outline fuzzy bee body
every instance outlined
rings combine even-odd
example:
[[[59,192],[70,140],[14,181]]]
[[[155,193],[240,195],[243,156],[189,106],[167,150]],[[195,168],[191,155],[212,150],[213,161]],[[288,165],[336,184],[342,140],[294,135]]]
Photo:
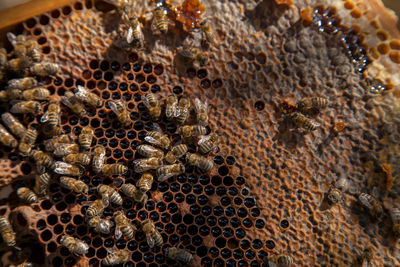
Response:
[[[127,250],[116,250],[118,251],[114,251],[105,258],[104,259],[102,262],[103,265],[108,266],[120,264],[124,263],[128,261],[131,253]]]
[[[34,203],[38,201],[36,194],[28,188],[26,187],[19,187],[16,192],[19,198],[28,203]]]
[[[4,67],[6,65],[7,61],[7,50],[4,48],[0,48],[0,67]]]
[[[128,168],[122,164],[118,163],[114,163],[114,164],[104,164],[101,170],[102,174],[106,176],[118,175],[122,175],[126,173],[128,170]]]
[[[148,109],[151,117],[155,121],[159,119],[161,114],[161,109],[160,102],[153,93],[147,93],[144,98],[143,102]]]
[[[50,95],[50,91],[47,89],[39,87],[39,88],[28,89],[22,92],[22,99],[27,100],[46,100],[48,99]]]
[[[329,191],[327,196],[328,202],[332,205],[340,202],[341,200],[342,202],[343,196],[342,191],[337,188],[332,187]]]
[[[143,145],[139,145],[136,149],[137,152],[141,155],[147,157],[154,157],[161,158],[164,156],[164,152],[162,150],[152,147],[154,146],[144,144]]]
[[[213,45],[215,41],[215,34],[212,28],[210,23],[206,20],[205,20],[200,23],[200,31],[203,33],[205,42],[207,43],[207,46]]]
[[[14,79],[8,81],[8,84],[7,89],[12,89],[25,90],[33,88],[37,86],[38,84],[37,80],[35,78],[31,77],[26,77],[22,78],[18,78]]]
[[[301,113],[297,112],[295,112],[288,115],[290,120],[298,127],[304,128],[306,130],[310,132],[316,130],[320,125],[319,123],[315,122],[307,117]]]
[[[197,154],[187,153],[187,160],[189,165],[192,165],[197,167],[203,171],[204,172],[210,171],[214,167],[214,163],[212,161],[205,157],[201,156]]]
[[[42,110],[40,103],[36,101],[32,100],[27,100],[29,101],[19,101],[14,104],[11,108],[10,111],[11,113],[22,114],[32,113],[36,114],[41,112]]]
[[[155,169],[163,165],[162,159],[154,157],[150,157],[152,158],[140,159],[138,159],[133,161],[135,164],[134,170],[139,173],[148,171],[152,169]]]
[[[107,185],[104,185],[102,184],[97,187],[97,190],[102,197],[102,199],[106,206],[108,206],[110,201],[116,205],[122,205],[123,200],[122,199],[121,195],[113,188]]]
[[[123,184],[121,188],[123,193],[128,197],[133,199],[135,202],[144,203],[147,201],[148,197],[146,193],[138,189],[135,185],[131,184]]]
[[[393,231],[396,238],[399,238],[400,236],[400,209],[398,208],[392,208],[390,213],[393,224]]]
[[[116,228],[115,235],[118,240],[121,236],[125,237],[129,240],[133,239],[135,231],[137,230],[136,227],[131,224],[128,219],[122,211],[117,211],[114,215],[114,220],[116,224]]]
[[[80,102],[76,96],[70,91],[66,91],[68,92],[65,92],[64,96],[61,96],[61,101],[65,106],[69,107],[72,111],[73,112],[78,115],[81,116],[85,115],[88,112],[86,112],[84,104]]]
[[[94,228],[95,231],[99,233],[106,234],[110,234],[111,232],[111,227],[114,225],[112,221],[105,219],[100,218],[100,216],[92,216],[94,217],[89,217],[87,218],[87,222],[88,226]]]
[[[1,115],[1,117],[5,125],[10,129],[11,133],[21,138],[25,135],[26,129],[20,121],[14,117],[11,113],[7,112]]]
[[[117,101],[110,101],[108,102],[109,106],[114,113],[116,114],[118,119],[124,127],[127,127],[131,125],[132,123],[128,110],[126,109],[126,105],[123,101],[119,100],[115,100]]]
[[[63,235],[60,240],[60,243],[64,246],[72,253],[76,256],[80,256],[80,255],[88,253],[89,247],[86,243],[80,240],[70,236]]]
[[[148,220],[143,221],[142,228],[143,232],[145,233],[147,242],[150,248],[152,248],[155,246],[161,246],[163,243],[163,239],[161,235],[155,227],[155,226],[153,222],[147,219]]]
[[[382,206],[377,199],[376,199],[372,196],[366,193],[361,193],[358,198],[359,198],[360,203],[366,208],[367,208],[369,212],[374,218],[379,219],[383,214],[383,210]]]
[[[54,163],[54,167],[53,171],[58,174],[62,175],[73,176],[80,176],[83,174],[84,170],[84,169],[82,166],[78,165],[74,165],[60,161],[58,161]]]
[[[175,247],[168,247],[166,250],[166,254],[167,258],[183,263],[188,264],[192,261],[193,261],[193,255],[189,252],[187,250]]]
[[[88,166],[90,163],[91,159],[88,153],[75,153],[73,154],[69,154],[63,157],[63,161],[67,163],[76,164],[80,164],[84,166]]]
[[[53,75],[57,73],[59,69],[59,65],[58,65],[54,63],[44,62],[45,63],[40,62],[42,63],[34,63],[30,68],[30,72],[34,75],[40,76],[44,76]]]
[[[37,41],[32,39],[26,41],[26,50],[27,56],[31,58],[34,62],[39,62],[41,59],[40,47]]]
[[[79,153],[79,146],[78,144],[60,143],[59,143],[56,148],[53,152],[55,156],[61,157],[71,153]]]
[[[12,227],[9,221],[6,217],[2,216],[0,216],[0,235],[1,235],[3,240],[6,244],[7,246],[11,247],[15,247],[16,245],[16,235],[12,228]]]
[[[53,102],[55,103],[50,103],[47,110],[42,117],[40,121],[42,122],[40,123],[47,123],[51,128],[55,127],[59,124],[61,120],[60,115],[61,117],[61,110],[60,106],[58,102]]]
[[[162,6],[158,6],[153,10],[153,14],[152,29],[153,33],[156,34],[158,33],[165,34],[168,32],[168,27],[167,10]]]
[[[174,163],[180,158],[186,154],[188,150],[188,146],[185,144],[178,144],[171,148],[171,150],[166,154],[165,159],[168,163],[172,164]]]
[[[163,133],[156,130],[155,131],[151,131],[146,134],[145,139],[148,143],[155,145],[164,149],[168,149],[168,148],[170,145],[170,140],[168,136],[163,134]]]
[[[93,154],[92,167],[95,173],[100,173],[104,165],[106,151],[104,147],[100,145],[97,145],[94,149]]]
[[[86,150],[90,148],[93,138],[94,134],[94,130],[91,127],[87,126],[83,128],[81,133],[79,136],[79,142],[82,148]]]
[[[97,199],[91,203],[86,211],[86,216],[90,218],[91,217],[95,216],[100,215],[103,213],[104,209],[106,206],[103,201],[102,199]]]
[[[31,62],[29,58],[27,57],[18,57],[20,58],[16,58],[9,60],[6,64],[5,69],[6,69],[19,75],[24,75],[26,74],[26,70],[31,64]]]
[[[51,178],[50,174],[47,172],[44,173],[38,176],[36,176],[35,183],[33,190],[37,195],[45,195],[48,187],[49,182]]]
[[[83,182],[83,181],[73,178],[65,176],[61,176],[60,179],[60,185],[63,187],[73,191],[78,194],[87,194],[89,189],[88,185]]]
[[[43,166],[47,168],[52,168],[54,163],[54,160],[49,154],[39,150],[35,150],[32,154],[34,159],[38,165]]]
[[[153,182],[153,175],[150,173],[143,173],[140,179],[138,180],[137,185],[138,189],[144,193],[150,190]]]
[[[206,135],[207,133],[207,129],[205,126],[199,125],[185,125],[180,129],[180,133],[186,138],[195,137],[197,137],[201,135]]]
[[[196,117],[198,125],[200,125],[207,126],[209,118],[208,117],[208,106],[207,101],[203,102],[198,98],[195,98],[194,102],[195,102],[194,106],[196,114]]]
[[[83,87],[79,85],[77,87],[77,91],[75,92],[75,96],[79,99],[84,102],[90,106],[95,107],[100,107],[102,106],[102,102],[101,98],[97,95],[88,91],[88,90]]]
[[[189,114],[190,106],[191,106],[189,98],[183,97],[179,100],[178,105],[178,110],[179,110],[177,114],[178,114],[175,118],[176,122],[179,124],[183,124],[186,120]]]
[[[173,176],[181,174],[185,172],[185,168],[183,164],[179,163],[178,164],[166,165],[162,166],[157,169],[156,174],[158,177],[158,181],[160,182],[164,181]]]
[[[220,136],[216,133],[211,133],[211,134],[207,136],[203,136],[199,141],[198,144],[199,152],[203,154],[206,154],[212,151],[213,152],[217,152],[218,148],[218,144],[220,139]]]
[[[19,58],[28,56],[27,55],[27,53],[26,44],[27,40],[25,36],[23,35],[16,35],[10,32],[9,32],[6,34],[7,38],[12,45],[14,49],[14,55]]]
[[[298,102],[297,107],[299,111],[303,112],[307,112],[313,109],[318,109],[316,110],[322,109],[328,106],[329,103],[327,99],[326,98],[318,97],[306,97],[308,98],[304,98]]]
[[[208,57],[206,55],[202,50],[197,47],[196,47],[191,44],[185,44],[178,53],[184,58],[187,63],[192,64],[196,61],[202,66],[203,66],[207,65],[208,61]]]
[[[74,140],[73,139],[71,135],[65,134],[61,134],[63,135],[53,137],[52,139],[49,139],[44,142],[46,152],[47,151],[53,151],[57,148],[59,144],[72,144]]]
[[[129,18],[127,35],[126,36],[126,40],[128,44],[133,44],[131,45],[135,48],[140,48],[144,47],[144,36],[141,28],[141,24],[137,18],[136,16]]]
[[[177,117],[179,114],[178,103],[178,99],[175,94],[172,94],[167,97],[166,104],[165,112],[166,118],[170,120],[171,119]]]
[[[28,156],[31,155],[31,152],[33,145],[35,142],[37,138],[38,134],[37,130],[32,129],[28,129],[25,133],[23,137],[22,137],[18,148],[20,153],[24,156]]]
[[[13,148],[17,147],[18,143],[16,139],[0,124],[0,142],[4,145]]]

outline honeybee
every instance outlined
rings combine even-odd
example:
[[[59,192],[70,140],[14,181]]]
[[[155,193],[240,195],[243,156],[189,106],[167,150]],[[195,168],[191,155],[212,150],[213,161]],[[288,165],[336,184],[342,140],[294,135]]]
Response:
[[[23,114],[32,113],[37,114],[41,112],[42,110],[40,103],[36,101],[30,100],[28,101],[16,101],[14,105],[11,107],[10,112],[12,113]]]
[[[58,174],[62,175],[73,176],[80,176],[83,174],[84,170],[84,169],[82,166],[78,165],[74,165],[60,161],[56,161],[54,164],[54,168],[53,171]]]
[[[27,57],[18,57],[20,58],[15,58],[8,61],[5,67],[6,69],[19,75],[25,75],[26,73],[26,68],[28,68],[31,64],[31,62],[29,58]]]
[[[54,138],[50,139],[44,141],[45,149],[47,151],[53,151],[57,148],[59,144],[72,144],[74,141],[72,136],[68,134],[61,134],[63,135],[52,137]]]
[[[214,153],[218,151],[218,144],[220,140],[220,136],[216,133],[211,133],[210,135],[201,137],[198,143],[199,151],[200,153],[205,154],[209,153],[210,151],[214,152]]]
[[[84,104],[80,102],[74,94],[73,92],[68,91],[66,92],[65,92],[64,96],[61,96],[61,102],[66,106],[70,108],[74,113],[79,115],[82,116],[86,114],[88,112],[86,112]]]
[[[287,255],[278,255],[280,256],[275,256],[268,258],[268,262],[269,266],[284,267],[290,267],[293,263],[294,262],[292,257]]]
[[[0,91],[0,101],[2,102],[6,102],[10,100],[11,99],[12,99],[9,94],[9,90],[4,90]],[[0,81],[2,80],[1,73],[1,68],[0,71]],[[20,90],[14,89],[15,90],[19,91]]]
[[[7,37],[10,43],[13,45],[14,51],[15,56],[19,58],[28,56],[27,55],[27,51],[25,43],[26,43],[26,38],[24,35],[20,35],[16,36],[16,35],[10,32],[7,32]]]
[[[299,111],[303,112],[307,112],[313,109],[320,110],[318,109],[322,109],[328,106],[329,103],[327,99],[326,98],[318,97],[306,97],[308,98],[304,98],[297,103],[297,107]]]
[[[137,182],[137,186],[140,190],[141,191],[145,193],[146,192],[150,190],[153,182],[153,175],[150,173],[143,173],[141,177]]]
[[[63,235],[60,240],[60,243],[64,246],[72,253],[76,256],[78,256],[89,253],[88,252],[89,248],[88,244],[76,238],[69,236]]]
[[[342,191],[337,188],[333,187],[331,187],[328,193],[327,198],[328,202],[332,205],[337,203],[342,202],[343,198],[343,194]]]
[[[131,252],[127,250],[117,250],[115,251],[109,250],[109,254],[110,253],[102,262],[103,265],[108,266],[120,264],[127,262],[129,259]]]
[[[59,126],[55,126],[53,127],[47,124],[40,124],[39,127],[41,133],[46,137],[51,137],[55,136],[62,135],[64,132],[63,128]]]
[[[162,166],[163,163],[161,158],[152,157],[150,158],[142,159],[138,159],[133,161],[135,165],[134,170],[139,173],[142,172],[149,171],[147,170],[155,169],[161,166]]]
[[[14,117],[11,113],[7,112],[6,112],[2,114],[1,117],[5,125],[10,129],[11,133],[21,138],[25,135],[26,129],[20,121]]]
[[[129,240],[133,239],[135,231],[137,230],[135,226],[130,223],[128,219],[122,211],[118,211],[114,213],[114,220],[116,224],[115,235],[116,239],[118,239],[122,236],[126,237]]]
[[[74,153],[78,153],[79,151],[79,145],[77,144],[62,143],[58,143],[55,150],[53,151],[54,155],[60,157],[64,156],[68,154]]]
[[[86,212],[86,216],[89,217],[97,216],[98,215],[103,213],[104,208],[108,207],[105,204],[102,199],[98,199],[94,201],[89,205],[89,206]]]
[[[157,34],[161,33],[162,34],[166,34],[168,31],[168,27],[167,10],[162,6],[157,6],[153,11],[153,20],[151,26],[151,28],[153,32],[153,34]]]
[[[160,102],[156,97],[155,95],[151,93],[147,93],[144,98],[143,102],[145,105],[149,110],[150,115],[153,120],[158,120],[161,114],[161,109]]]
[[[195,98],[194,102],[195,102],[194,106],[196,114],[196,117],[198,125],[200,125],[207,126],[209,118],[208,117],[208,106],[207,101],[203,102],[198,98]]]
[[[210,171],[212,168],[213,170],[214,165],[213,161],[212,161],[205,157],[201,156],[197,154],[187,153],[186,157],[187,157],[188,164],[198,167],[200,169],[205,172]]]
[[[107,185],[101,184],[97,187],[97,190],[102,197],[102,199],[105,205],[108,206],[110,201],[115,204],[118,205],[122,205],[123,200],[122,199],[121,195],[113,188]]]
[[[36,195],[33,191],[26,187],[19,187],[16,192],[19,198],[28,203],[34,203],[38,200]]]
[[[81,133],[79,136],[79,142],[82,148],[85,149],[89,149],[91,145],[93,138],[94,134],[94,130],[89,126],[87,126],[83,128]]]
[[[43,166],[47,168],[53,168],[54,160],[49,154],[39,150],[36,150],[32,152],[32,155],[37,164],[39,169]]]
[[[358,258],[359,262],[363,265],[361,266],[364,267],[372,266],[371,263],[371,262],[373,258],[373,252],[371,248],[372,247],[366,247],[363,252]]]
[[[25,90],[33,88],[37,86],[38,84],[37,80],[35,78],[31,77],[26,77],[22,78],[18,78],[14,79],[8,81],[8,84],[7,89],[14,89]]]
[[[87,223],[89,227],[93,227],[97,233],[110,234],[111,230],[111,226],[112,228],[114,224],[112,221],[105,219],[103,219],[99,216],[95,216],[91,217],[88,217],[87,219]]]
[[[207,20],[203,20],[200,24],[200,31],[203,33],[205,42],[207,45],[207,47],[214,44],[215,40],[215,33],[212,28],[210,24]]]
[[[105,159],[106,151],[104,147],[100,145],[97,145],[94,149],[93,154],[92,167],[95,173],[99,173],[102,169],[103,168]]]
[[[32,148],[37,138],[38,134],[37,130],[33,129],[28,129],[25,133],[23,137],[21,139],[19,146],[19,152],[24,156],[29,156],[31,153]]]
[[[38,62],[41,60],[41,56],[40,49],[39,45],[37,41],[32,39],[28,39],[26,43],[26,48],[27,56],[31,58],[34,62]]]
[[[398,208],[392,208],[391,211],[391,217],[393,224],[393,231],[396,238],[399,238],[400,236],[400,209]]]
[[[79,164],[85,166],[89,165],[91,159],[89,154],[85,153],[72,153],[74,154],[69,154],[63,157],[63,161],[67,163],[75,164]]]
[[[383,214],[383,210],[382,206],[377,199],[376,199],[372,196],[366,193],[360,193],[359,197],[358,197],[360,202],[364,207],[368,209],[369,212],[374,218],[379,219]]]
[[[141,24],[137,18],[138,17],[134,16],[129,18],[129,21],[128,26],[129,26],[126,38],[127,43],[130,44],[132,43],[133,48],[140,48],[144,46],[144,36],[141,28]]]
[[[2,216],[0,216],[0,235],[1,235],[3,240],[6,244],[7,246],[11,247],[15,247],[16,245],[16,235],[12,228],[11,224],[10,223],[6,217]]]
[[[102,105],[102,101],[100,97],[94,93],[89,92],[89,91],[82,86],[78,85],[77,87],[77,91],[75,92],[75,96],[82,101],[89,105],[93,107],[101,107]]]
[[[180,129],[180,133],[186,138],[193,137],[197,137],[201,135],[206,135],[207,133],[207,129],[205,126],[199,125],[185,125]]]
[[[191,44],[185,44],[178,52],[181,56],[187,60],[187,63],[194,63],[196,60],[201,66],[205,66],[208,62],[208,58],[205,53],[198,48],[194,46],[194,45],[190,43]]]
[[[188,150],[188,146],[185,144],[178,144],[171,148],[171,150],[166,154],[165,159],[168,163],[172,164],[174,163],[180,158],[186,154]]]
[[[170,145],[170,140],[168,136],[163,134],[158,124],[154,123],[154,130],[147,133],[145,137],[145,141],[149,142],[149,143],[160,147],[164,149],[168,149]]]
[[[189,98],[183,97],[179,100],[178,106],[179,110],[178,114],[175,118],[178,124],[183,124],[186,120],[188,116],[190,107],[191,106]]]
[[[123,184],[121,188],[122,192],[128,197],[134,199],[134,201],[141,203],[145,203],[147,200],[148,198],[147,193],[137,189],[133,184]]]
[[[47,190],[49,181],[51,178],[50,174],[47,172],[43,173],[43,174],[36,176],[35,183],[33,190],[37,195],[45,195]]]
[[[158,168],[156,172],[156,174],[158,177],[158,181],[160,182],[164,181],[173,176],[181,174],[185,172],[185,168],[183,164],[179,163],[178,164],[166,165],[163,166]]]
[[[176,95],[174,94],[172,94],[168,96],[166,100],[166,105],[165,112],[167,119],[171,119],[177,117],[179,114],[178,103],[178,99]]]
[[[0,124],[0,142],[4,145],[13,148],[17,147],[18,143],[16,139]]]
[[[29,70],[33,75],[42,76],[50,76],[56,74],[59,70],[59,65],[54,63],[46,62],[43,62],[39,63],[35,63],[31,66]]]
[[[129,113],[124,102],[120,100],[116,100],[118,101],[109,101],[109,106],[113,112],[117,115],[118,120],[121,122],[124,127],[127,127],[132,124]]]
[[[5,48],[0,48],[0,67],[4,67],[6,65],[7,61],[7,52]]]
[[[147,219],[148,220],[143,221],[143,224],[142,229],[146,236],[146,239],[148,244],[150,248],[153,248],[155,246],[161,246],[163,243],[163,239],[161,235],[155,227],[154,223],[151,221]]]
[[[63,187],[73,191],[78,194],[87,194],[89,189],[88,185],[82,181],[77,179],[65,176],[61,176],[60,179],[60,185]]]
[[[166,254],[167,258],[184,263],[185,264],[189,264],[192,260],[193,262],[193,255],[188,251],[187,250],[175,247],[169,247],[167,248],[166,249]]]
[[[139,145],[136,149],[137,152],[141,155],[147,157],[154,157],[161,158],[164,156],[164,152],[162,150],[152,147],[154,146],[144,144],[143,145]]]
[[[48,89],[40,87],[32,89],[30,89],[26,90],[22,92],[22,98],[25,100],[46,100],[48,99],[50,95],[50,91]]]
[[[61,110],[60,106],[58,102],[53,102],[48,105],[48,109],[47,110],[41,118],[41,123],[47,123],[50,127],[54,127],[58,125],[60,123],[61,119]]]
[[[125,174],[128,170],[128,168],[122,164],[118,163],[114,163],[114,164],[104,164],[101,170],[102,174],[106,176],[119,175]]]
[[[298,112],[295,112],[290,114],[289,113],[288,118],[298,127],[300,127],[305,129],[310,132],[316,130],[320,125],[319,123],[315,122],[304,115]]]

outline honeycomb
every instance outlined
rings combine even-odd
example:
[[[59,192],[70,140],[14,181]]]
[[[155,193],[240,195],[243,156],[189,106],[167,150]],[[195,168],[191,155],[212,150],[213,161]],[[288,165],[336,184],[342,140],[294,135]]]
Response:
[[[146,219],[151,219],[160,230],[165,244],[161,247],[150,249],[141,230],[137,231],[133,240],[116,239],[111,235],[98,234],[87,226],[84,219],[86,207],[83,202],[97,198],[94,188],[100,184],[113,184],[113,178],[95,175],[90,171],[80,178],[91,188],[88,196],[74,194],[54,181],[50,183],[48,196],[31,206],[20,203],[14,190],[21,185],[33,187],[35,171],[34,162],[21,158],[16,151],[3,147],[0,152],[3,175],[1,182],[3,199],[0,215],[8,216],[17,235],[17,244],[27,255],[27,260],[41,266],[99,266],[108,253],[107,249],[128,249],[132,254],[125,266],[165,266],[177,263],[165,258],[165,248],[172,246],[183,246],[195,256],[191,266],[263,266],[263,258],[283,254],[293,256],[295,266],[357,266],[357,260],[367,245],[373,248],[375,266],[399,266],[398,249],[391,230],[390,208],[399,204],[400,187],[396,179],[389,189],[385,184],[389,173],[396,178],[399,174],[399,77],[398,72],[400,41],[398,32],[391,28],[393,16],[379,16],[379,12],[387,12],[378,1],[257,1],[203,1],[207,18],[215,28],[217,43],[206,52],[210,59],[206,66],[189,66],[180,61],[177,51],[189,34],[198,41],[198,32],[187,33],[178,22],[166,36],[151,36],[149,16],[152,6],[148,1],[136,1],[134,8],[142,17],[145,45],[143,50],[124,51],[114,47],[111,33],[118,27],[113,5],[100,1],[79,1],[27,20],[16,27],[15,33],[34,37],[40,45],[45,60],[60,63],[62,70],[54,77],[42,80],[54,100],[81,85],[100,96],[104,102],[124,98],[133,121],[132,128],[123,128],[107,104],[79,118],[63,105],[62,126],[65,132],[79,135],[83,127],[89,125],[96,131],[92,146],[99,144],[107,148],[107,163],[122,162],[130,168],[123,178],[134,184],[141,175],[133,171],[136,148],[153,127],[142,97],[149,91],[164,96],[170,93],[208,100],[210,107],[210,128],[222,135],[219,152],[212,155],[216,168],[205,174],[187,166],[186,173],[160,183],[154,182],[146,205],[124,199],[122,208],[137,227]],[[283,101],[296,101],[308,96],[324,96],[333,104],[313,118],[321,125],[316,131],[305,133],[287,126],[279,107]],[[376,223],[357,203],[357,193],[375,191],[384,206],[386,216]],[[60,244],[60,235],[70,235],[81,239],[90,246],[88,253],[79,259]],[[344,204],[327,207],[325,199],[329,186],[343,180],[349,185],[344,192]],[[162,121],[161,126],[175,142],[179,140],[178,127],[172,123]],[[38,125],[41,114],[20,117],[26,126]],[[2,245],[2,263],[14,261],[9,249]],[[103,213],[109,219],[118,208],[110,205]]]

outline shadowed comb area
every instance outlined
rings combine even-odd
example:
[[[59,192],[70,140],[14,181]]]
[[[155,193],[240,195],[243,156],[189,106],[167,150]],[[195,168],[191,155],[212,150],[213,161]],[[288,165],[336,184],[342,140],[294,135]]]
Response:
[[[154,1],[135,0],[132,7],[142,26],[144,41],[142,49],[120,49],[113,38],[119,28],[120,18],[110,1],[74,1],[74,3],[29,19],[15,27],[14,33],[35,39],[39,43],[43,61],[57,63],[60,69],[54,76],[38,77],[39,84],[48,90],[50,102],[41,102],[42,111],[34,114],[12,114],[28,129],[40,128],[40,120],[50,104],[80,86],[100,97],[103,104],[99,107],[85,105],[86,112],[80,116],[60,102],[62,112],[60,123],[64,133],[78,138],[83,128],[89,126],[95,131],[90,151],[97,145],[106,147],[105,164],[122,163],[129,171],[119,176],[106,176],[82,167],[83,175],[77,178],[88,186],[88,194],[77,194],[61,186],[57,175],[51,174],[46,195],[38,197],[38,203],[28,204],[19,200],[15,191],[22,187],[34,188],[37,169],[34,160],[19,155],[17,150],[2,145],[0,150],[1,196],[0,216],[8,217],[16,235],[16,245],[23,252],[18,258],[42,266],[100,266],[110,251],[128,250],[131,256],[123,266],[182,266],[166,256],[167,247],[183,248],[194,256],[190,266],[262,266],[267,262],[293,260],[293,266],[361,266],[367,258],[376,266],[400,266],[390,211],[400,207],[399,167],[400,143],[399,88],[400,36],[394,27],[396,19],[378,0],[366,1],[332,0],[321,6],[321,1],[253,0],[245,1],[164,1],[169,22],[167,34],[153,34],[151,30]],[[162,111],[158,124],[173,146],[182,142],[188,144],[188,153],[200,154],[196,137],[182,138],[180,126],[197,124],[193,108],[195,98],[208,103],[208,130],[219,134],[218,148],[205,156],[213,163],[213,170],[206,172],[188,164],[185,156],[176,161],[184,166],[186,171],[159,183],[154,169],[154,182],[141,203],[125,196],[116,180],[136,186],[142,174],[136,173],[134,160],[144,158],[136,152],[139,145],[146,144],[145,135],[155,128],[143,97],[151,92],[160,100]],[[119,206],[110,202],[101,217],[112,221],[116,211],[122,211],[136,229],[133,239],[115,239],[115,226],[109,234],[98,233],[86,223],[87,202],[102,198],[96,189],[101,184],[110,185],[122,195],[123,203]],[[308,97],[323,97],[329,104],[318,110],[311,109],[300,114],[319,126],[306,131],[290,121],[290,113],[299,112],[297,103]],[[187,119],[182,125],[165,117],[165,101],[170,94],[190,99],[192,105]],[[150,248],[141,228],[143,221],[150,219],[163,238],[163,245]],[[60,240],[66,234],[87,243],[89,248],[85,255],[77,257],[61,244]],[[360,193],[370,194],[382,206],[383,215],[377,219],[358,201]],[[108,103],[123,100],[133,125],[124,127]],[[183,3],[189,8],[192,2],[205,13],[195,16],[188,11],[182,23],[174,19],[174,6]],[[209,59],[200,65],[197,58],[188,62],[178,53],[188,42]],[[214,44],[204,47],[204,32],[187,30],[200,23],[205,18],[213,30]],[[1,246],[0,253],[6,262],[16,264],[11,247]],[[337,188],[341,199],[333,204],[326,198],[332,188]],[[0,105],[1,113],[10,111],[11,104],[6,102]],[[14,57],[12,48],[6,45],[9,60]],[[36,143],[34,148],[45,151],[44,144]],[[191,17],[197,20],[188,26]]]

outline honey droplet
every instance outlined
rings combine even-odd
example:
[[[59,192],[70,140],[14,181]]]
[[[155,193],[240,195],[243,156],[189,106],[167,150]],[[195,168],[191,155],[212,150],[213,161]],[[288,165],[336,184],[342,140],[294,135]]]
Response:
[[[309,7],[305,7],[307,8],[301,10],[300,12],[300,16],[301,18],[304,22],[305,26],[310,26],[312,24],[313,18],[313,9]]]
[[[350,13],[353,18],[360,18],[362,15],[361,11],[359,9],[355,9]]]
[[[390,48],[396,50],[400,50],[400,40],[395,39],[395,40],[390,41]]]
[[[345,8],[350,10],[354,8],[355,6],[354,2],[348,0],[348,1],[345,2],[344,5]]]
[[[347,124],[341,121],[336,123],[335,124],[333,128],[334,131],[337,132],[343,131],[347,125]]]
[[[400,56],[399,52],[395,51],[391,52],[390,52],[389,56],[391,60],[395,63],[400,64]]]
[[[388,53],[390,49],[389,50],[389,45],[385,43],[380,43],[382,44],[379,44],[377,48],[379,53],[385,55],[383,54],[387,54]]]

